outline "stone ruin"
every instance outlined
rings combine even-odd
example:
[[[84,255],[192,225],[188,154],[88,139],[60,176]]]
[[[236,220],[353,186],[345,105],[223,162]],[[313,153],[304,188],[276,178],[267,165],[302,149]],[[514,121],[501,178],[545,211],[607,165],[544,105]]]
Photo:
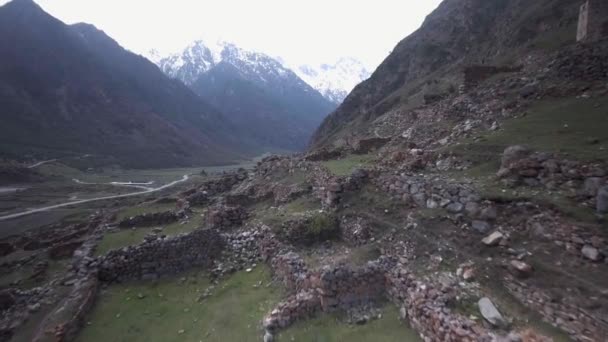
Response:
[[[120,282],[133,279],[154,280],[166,275],[175,274],[194,267],[209,267],[221,251],[224,245],[218,231],[214,229],[198,229],[191,233],[171,238],[148,241],[138,246],[131,246],[112,251],[98,260],[99,266],[99,279],[106,282]]]
[[[582,4],[580,8],[576,38],[577,42],[591,42],[608,37],[608,3],[603,0],[588,0]]]

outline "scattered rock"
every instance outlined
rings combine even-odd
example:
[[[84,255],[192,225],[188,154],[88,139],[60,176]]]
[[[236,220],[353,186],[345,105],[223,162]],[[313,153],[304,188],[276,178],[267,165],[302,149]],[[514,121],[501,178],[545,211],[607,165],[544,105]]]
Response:
[[[516,161],[524,158],[530,155],[532,151],[527,147],[520,145],[516,145],[507,147],[503,153],[501,161],[501,168],[507,168]]]
[[[465,281],[469,281],[473,279],[475,276],[475,272],[474,268],[470,267],[463,269],[462,277]]]
[[[462,211],[464,209],[464,205],[460,203],[452,203],[448,205],[447,204],[446,210],[447,208],[448,212],[454,213],[458,213]]]
[[[488,322],[494,326],[503,326],[505,322],[503,317],[489,298],[484,297],[479,300],[478,305],[481,314]]]
[[[490,246],[495,246],[499,244],[505,236],[503,234],[497,231],[496,231],[484,238],[482,241],[485,245]]]
[[[530,276],[533,271],[533,267],[528,264],[524,262],[517,260],[512,260],[510,263],[511,267],[515,270],[517,275],[520,276],[525,277]]]
[[[597,248],[594,247],[589,245],[585,245],[582,249],[581,252],[585,258],[586,258],[593,261],[599,261],[601,260],[603,256],[602,255]]]
[[[484,234],[488,232],[491,228],[490,224],[488,223],[489,222],[476,220],[472,222],[472,229],[481,234]]]
[[[608,213],[608,186],[604,186],[598,190],[596,201],[596,208],[597,212],[601,214]]]

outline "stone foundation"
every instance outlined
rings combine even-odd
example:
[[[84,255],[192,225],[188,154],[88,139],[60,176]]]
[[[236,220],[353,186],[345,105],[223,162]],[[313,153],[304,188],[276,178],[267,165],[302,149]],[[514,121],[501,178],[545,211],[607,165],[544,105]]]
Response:
[[[180,235],[176,237],[149,241],[137,246],[131,246],[109,252],[106,256],[100,257],[99,262],[99,279],[106,282],[120,282],[133,279],[152,280],[157,279],[162,276],[174,274],[195,267],[206,267],[211,266],[213,259],[218,256],[223,248],[224,243],[218,231],[213,229],[200,229],[191,233]]]

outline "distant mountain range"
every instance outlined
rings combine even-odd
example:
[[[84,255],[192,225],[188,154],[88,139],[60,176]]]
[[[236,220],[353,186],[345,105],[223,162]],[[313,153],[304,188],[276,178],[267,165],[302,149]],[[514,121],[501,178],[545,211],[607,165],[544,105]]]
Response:
[[[14,0],[0,8],[0,105],[2,109],[0,131],[0,157],[19,159],[27,155],[43,158],[77,154],[90,154],[107,157],[119,164],[134,167],[150,167],[226,163],[254,153],[255,149],[240,139],[244,134],[238,131],[223,114],[203,100],[182,83],[166,76],[153,64],[146,59],[125,50],[109,37],[91,25],[81,24],[69,26],[47,14],[31,0]]]
[[[295,72],[305,81],[320,92],[328,99],[337,104],[341,104],[346,97],[356,85],[366,80],[371,76],[371,72],[359,61],[353,58],[349,58],[345,57],[332,64],[322,64],[317,66],[301,65],[292,67]]]
[[[258,63],[266,63],[269,68],[276,67],[280,69],[290,69],[300,78],[334,104],[339,105],[354,87],[371,76],[371,72],[359,61],[351,57],[344,57],[331,64],[309,65],[302,65],[286,62],[280,57],[272,58],[264,54],[246,51],[238,47],[234,44],[221,41],[211,42],[196,41],[180,52],[163,57],[157,50],[151,50],[144,55],[159,66],[169,76],[180,79],[186,84],[193,84],[199,77],[225,58],[224,51],[228,48],[228,56],[231,61],[240,59],[247,60],[250,65]]]
[[[289,69],[273,58],[265,54],[243,50],[232,43],[220,42],[211,44],[200,41],[196,41],[179,53],[164,58],[156,59],[161,70],[171,77],[181,80],[203,99],[213,105],[226,115],[233,125],[253,136],[252,142],[268,150],[276,149],[294,151],[303,150],[307,145],[312,133],[326,116],[336,108],[336,104],[328,100]]]

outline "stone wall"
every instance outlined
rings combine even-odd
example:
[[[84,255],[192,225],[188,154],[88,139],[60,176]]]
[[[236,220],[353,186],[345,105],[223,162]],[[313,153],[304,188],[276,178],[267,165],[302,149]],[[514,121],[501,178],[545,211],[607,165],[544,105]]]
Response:
[[[209,226],[221,228],[229,228],[239,226],[248,218],[248,214],[244,208],[240,206],[232,206],[226,205],[221,202],[207,209],[205,215],[205,221]]]
[[[191,233],[180,235],[176,237],[149,241],[137,246],[131,246],[109,252],[106,256],[100,257],[99,264],[99,278],[106,282],[119,282],[134,279],[153,280],[165,275],[173,274],[184,271],[193,267],[207,267],[211,265],[214,258],[218,256],[223,248],[224,242],[217,230],[213,229],[199,229]]]
[[[472,342],[495,341],[492,335],[481,326],[467,318],[461,315],[453,313],[446,304],[455,297],[449,286],[441,286],[419,280],[411,273],[407,269],[406,265],[399,263],[387,274],[387,285],[389,298],[400,307],[400,314],[403,319],[407,318],[413,328],[425,337],[425,341]]]

